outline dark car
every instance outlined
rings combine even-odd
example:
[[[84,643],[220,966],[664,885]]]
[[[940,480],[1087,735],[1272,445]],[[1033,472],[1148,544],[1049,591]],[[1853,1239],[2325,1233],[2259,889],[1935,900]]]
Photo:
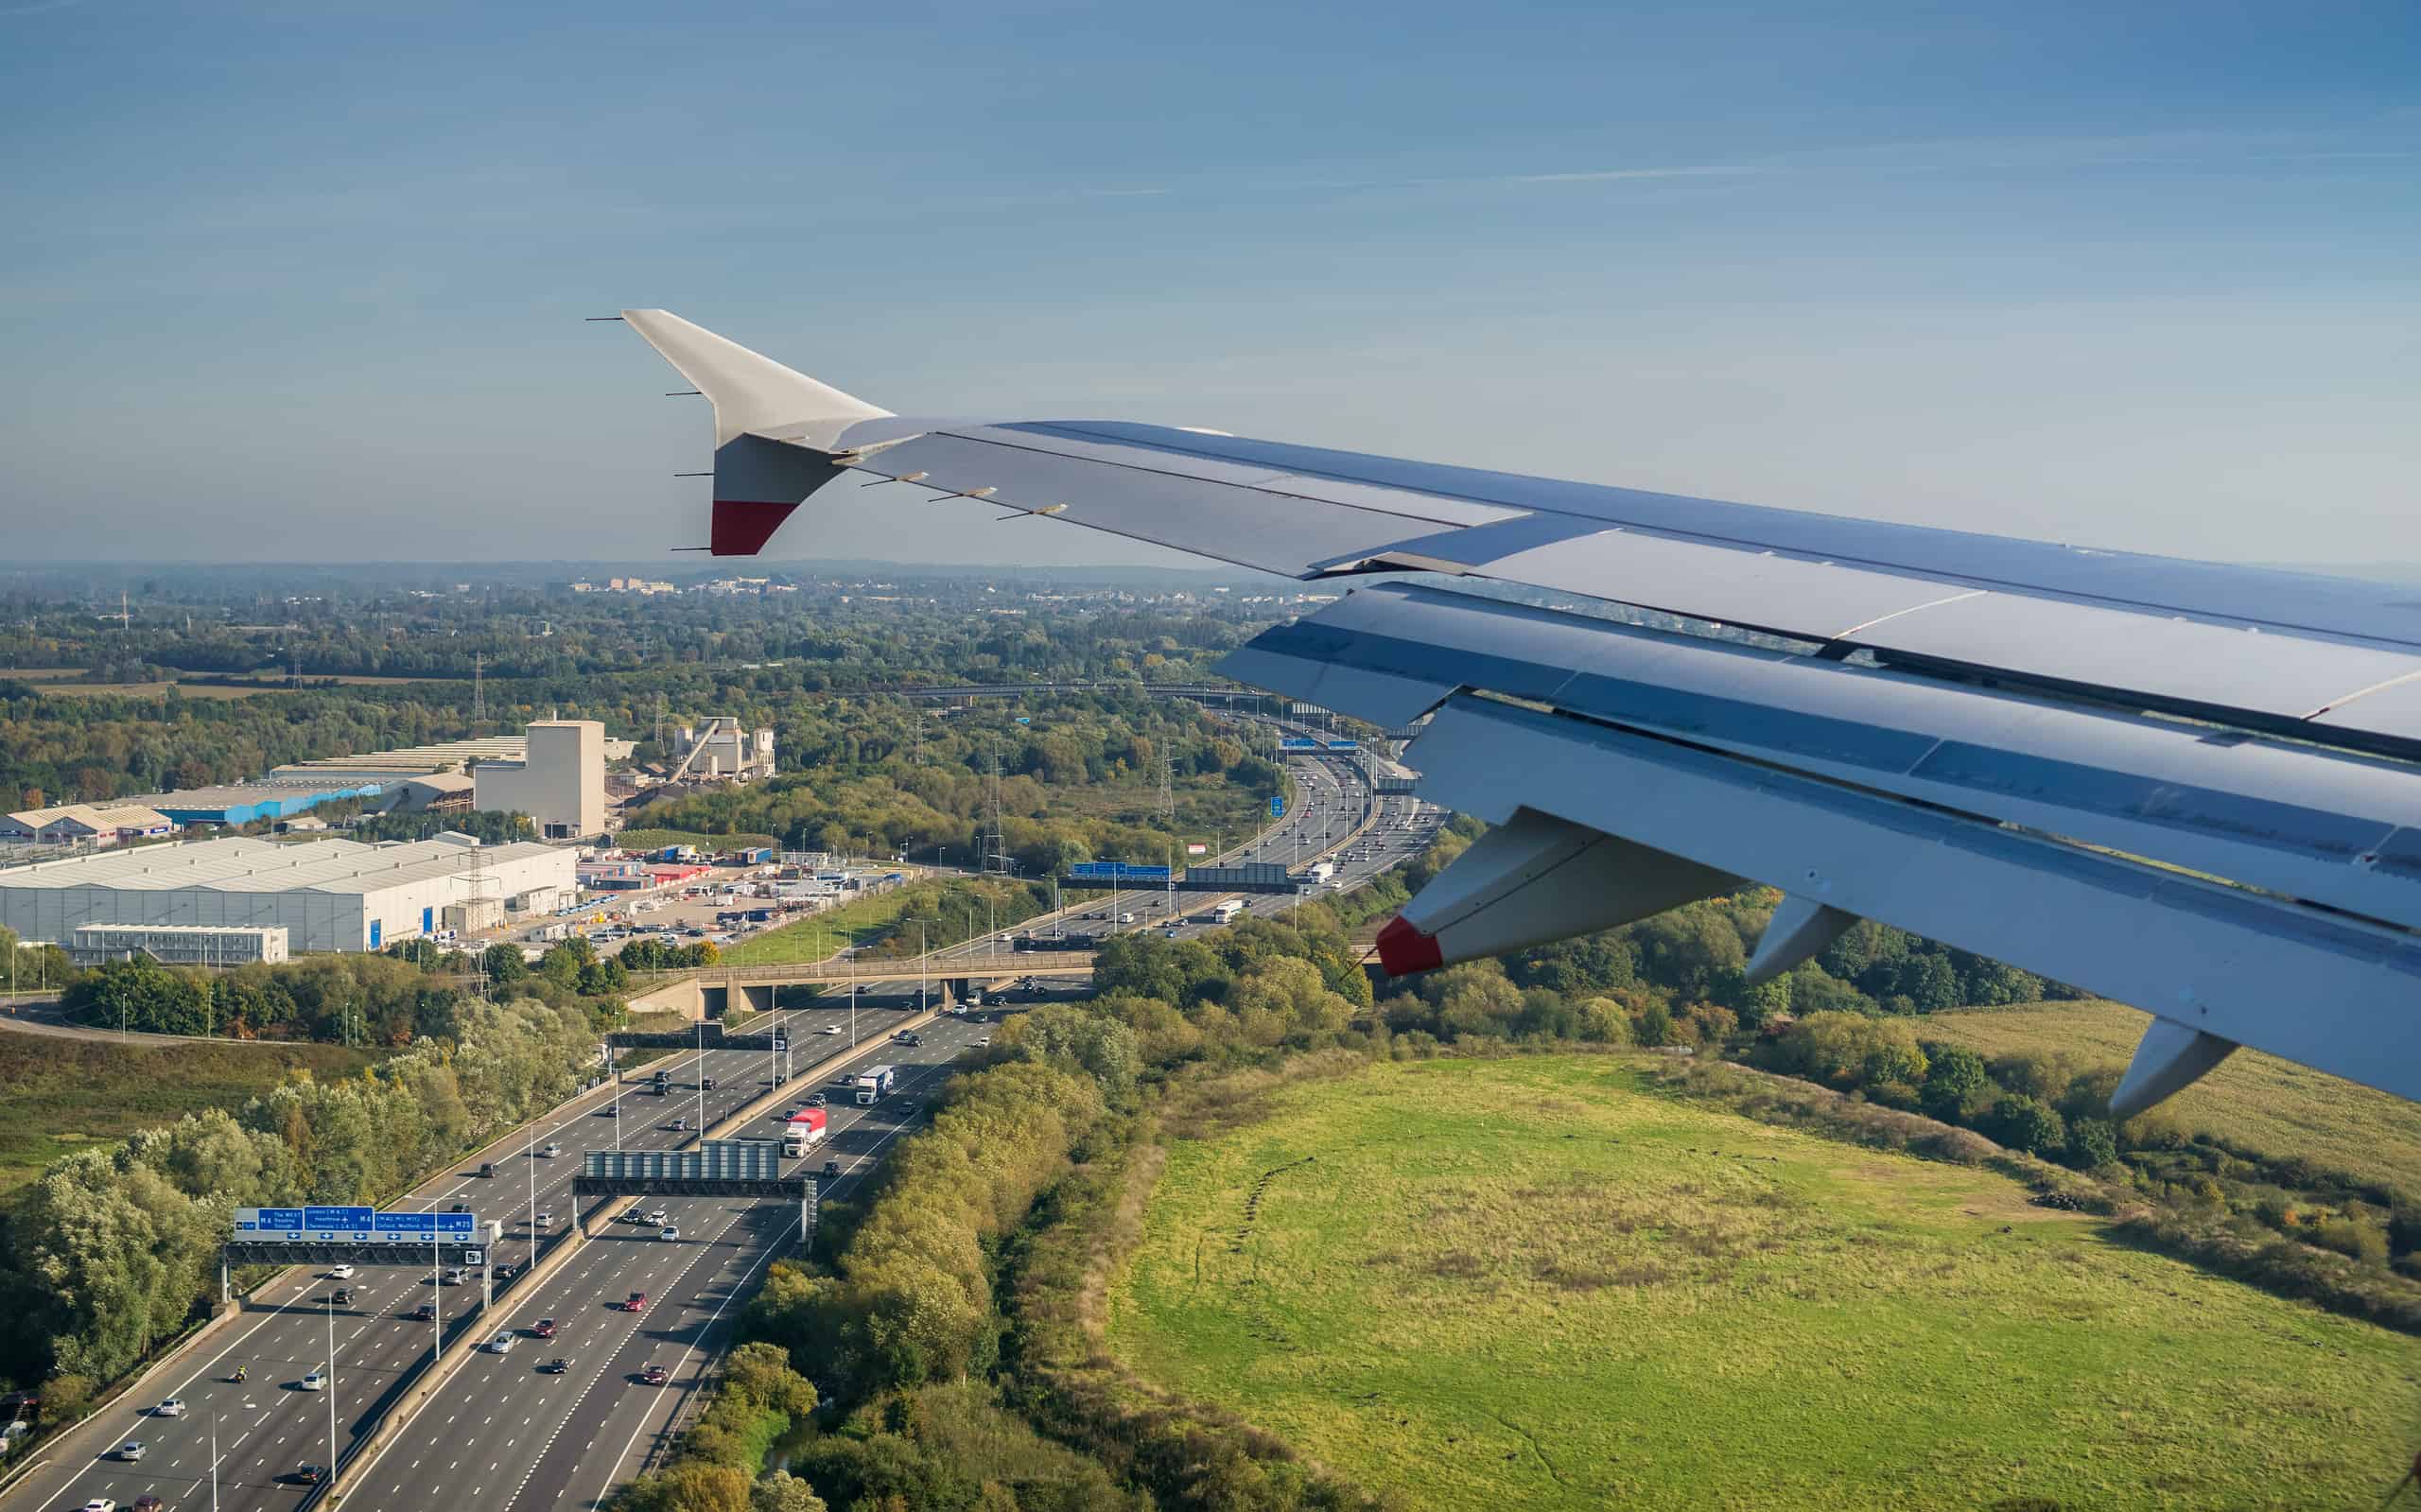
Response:
[[[542,1364],[538,1368],[542,1373],[562,1374],[568,1372],[570,1363],[566,1358],[556,1357]]]
[[[350,1287],[339,1287],[332,1293],[330,1300],[333,1305],[342,1306],[351,1304],[355,1299],[355,1290]]]
[[[618,1104],[609,1104],[600,1109],[599,1116],[618,1119],[619,1115]]]
[[[296,1470],[286,1479],[292,1483],[309,1486],[320,1485],[326,1477],[326,1469],[314,1463],[305,1462],[298,1467]]]
[[[837,1159],[827,1159],[823,1168],[822,1173],[825,1179],[834,1179],[839,1177],[841,1173],[841,1165]]]
[[[827,1105],[826,1094],[820,1092],[815,1092],[808,1095],[804,1101],[807,1107],[822,1107]]]
[[[664,1385],[669,1380],[669,1373],[665,1367],[659,1364],[649,1364],[641,1372],[643,1382],[652,1385]]]
[[[496,1265],[494,1269],[494,1279],[496,1284],[501,1285],[522,1273],[526,1266],[518,1263],[508,1262]]]
[[[483,1178],[493,1178],[495,1174],[495,1167],[493,1163],[483,1162],[479,1169],[479,1175]]]
[[[466,1213],[472,1210],[466,1202],[456,1201],[450,1207],[449,1211],[455,1213]]]
[[[705,1091],[711,1091],[716,1089],[716,1079],[710,1076],[701,1078],[700,1089]]]

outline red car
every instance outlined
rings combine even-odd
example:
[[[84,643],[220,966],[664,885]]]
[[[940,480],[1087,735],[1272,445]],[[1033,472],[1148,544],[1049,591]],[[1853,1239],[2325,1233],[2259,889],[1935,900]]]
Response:
[[[622,1306],[622,1310],[632,1312],[638,1312],[643,1311],[646,1301],[646,1295],[643,1291],[631,1293]]]
[[[557,1323],[551,1318],[542,1318],[531,1327],[531,1332],[533,1337],[544,1339],[555,1337],[557,1330]]]
[[[669,1374],[665,1367],[658,1364],[650,1364],[642,1371],[642,1379],[645,1383],[652,1385],[665,1385],[669,1379]]]

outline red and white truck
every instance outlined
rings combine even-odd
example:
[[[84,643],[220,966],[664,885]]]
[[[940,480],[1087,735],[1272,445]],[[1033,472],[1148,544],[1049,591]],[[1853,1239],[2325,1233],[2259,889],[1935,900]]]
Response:
[[[784,1121],[783,1156],[790,1158],[800,1158],[825,1138],[827,1129],[827,1115],[824,1108],[810,1107],[794,1110]]]

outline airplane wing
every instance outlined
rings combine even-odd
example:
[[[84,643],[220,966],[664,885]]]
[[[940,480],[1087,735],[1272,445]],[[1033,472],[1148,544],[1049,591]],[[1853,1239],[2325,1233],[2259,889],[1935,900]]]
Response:
[[[753,555],[808,495],[845,474],[911,485],[899,498],[967,497],[1307,581],[1422,571],[1461,583],[1370,582],[1317,614],[1268,630],[1222,664],[1228,676],[1397,730],[1421,721],[1409,754],[1422,796],[1494,826],[1382,932],[1382,962],[1399,975],[1622,924],[1755,880],[1785,895],[1750,965],[1758,981],[1804,962],[1866,916],[2140,1007],[2156,1016],[2112,1105],[2127,1118],[2184,1087],[2243,1044],[2421,1101],[2421,595],[2391,585],[2093,549],[1370,456],[1175,427],[1084,420],[920,421],[876,408],[659,310],[623,315],[706,396],[717,412],[713,551]]]

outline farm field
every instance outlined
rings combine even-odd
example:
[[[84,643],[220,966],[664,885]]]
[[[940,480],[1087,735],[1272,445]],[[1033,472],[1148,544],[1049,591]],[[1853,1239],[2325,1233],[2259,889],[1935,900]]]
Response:
[[[210,1106],[235,1107],[280,1084],[295,1069],[306,1069],[323,1081],[348,1076],[381,1058],[383,1052],[316,1044],[216,1044],[194,1042],[173,1046],[120,1046],[91,1040],[0,1032],[0,1194],[30,1182],[49,1161],[78,1149],[113,1141]]]
[[[2271,1156],[2300,1156],[2324,1166],[2347,1171],[2421,1197],[2421,1105],[2258,1051],[2241,1049],[2212,1072],[2162,1106],[2155,1116]],[[2150,1016],[2117,1003],[2089,1000],[1944,1012],[1912,1020],[1919,1038],[1962,1045],[1987,1057],[2026,1052],[2065,1051],[2081,1070],[2126,1066]]]
[[[2023,1187],[1994,1173],[1839,1144],[1659,1097],[1629,1059],[1573,1056],[1382,1064],[1343,1080],[1290,1085],[1271,1094],[1271,1115],[1205,1142],[1175,1141],[1137,1252],[1110,1295],[1109,1344],[1144,1377],[1234,1411],[1350,1478],[1425,1508],[1784,1507],[2236,1508],[2376,1504],[2409,1463],[2421,1383],[2421,1342],[2289,1302],[2112,1242],[2097,1218],[2033,1208]]]
[[[868,943],[899,915],[914,894],[908,886],[871,895],[738,942],[721,954],[721,964],[737,965],[787,964],[818,961],[847,945]]]

